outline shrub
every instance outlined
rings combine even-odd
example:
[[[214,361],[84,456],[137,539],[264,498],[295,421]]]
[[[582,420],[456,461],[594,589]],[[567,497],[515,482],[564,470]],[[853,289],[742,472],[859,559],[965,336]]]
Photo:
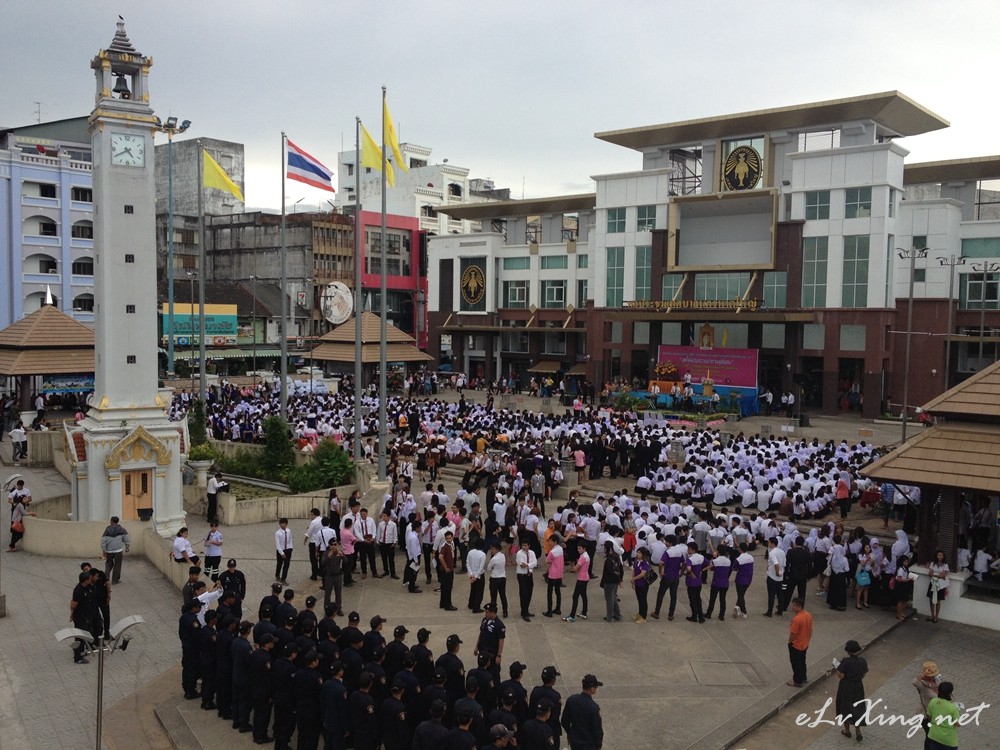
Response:
[[[263,429],[265,437],[265,446],[261,462],[265,475],[260,478],[282,481],[286,474],[295,465],[295,450],[285,421],[277,416],[268,416],[263,423]]]
[[[312,491],[346,484],[353,475],[354,467],[351,456],[332,440],[322,440],[313,454],[311,462],[291,469],[287,475],[287,482],[292,492],[296,493]]]
[[[188,421],[191,444],[191,450],[193,451],[195,447],[208,443],[208,437],[206,427],[206,421],[204,405],[200,399],[194,399],[192,407],[188,415]]]
[[[188,454],[188,459],[194,461],[215,461],[218,457],[218,453],[207,442],[194,444],[190,448]]]
[[[223,471],[230,474],[255,478],[265,479],[261,453],[242,448],[238,448],[233,455],[224,455],[217,459]]]

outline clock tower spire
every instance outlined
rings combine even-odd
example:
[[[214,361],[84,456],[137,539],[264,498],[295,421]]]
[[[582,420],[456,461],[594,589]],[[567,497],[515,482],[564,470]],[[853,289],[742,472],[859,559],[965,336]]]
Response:
[[[73,516],[81,521],[106,520],[113,514],[128,522],[150,514],[157,531],[167,536],[184,525],[180,467],[183,429],[167,418],[168,397],[160,395],[158,384],[157,288],[153,136],[157,121],[150,105],[148,78],[153,59],[138,52],[127,35],[120,15],[111,45],[97,53],[90,64],[95,73],[95,106],[88,120],[93,150],[95,342],[95,389],[87,416],[70,441],[73,457]]]

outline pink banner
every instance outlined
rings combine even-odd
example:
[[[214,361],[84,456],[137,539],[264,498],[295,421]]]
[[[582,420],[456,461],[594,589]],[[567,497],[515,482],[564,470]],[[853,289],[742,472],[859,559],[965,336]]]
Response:
[[[757,388],[758,362],[758,350],[750,349],[717,348],[705,349],[690,346],[662,345],[658,347],[658,364],[672,363],[677,369],[676,373],[668,376],[658,375],[660,379],[684,380],[685,373],[690,372],[692,383],[696,384],[709,377],[718,386],[727,386]]]

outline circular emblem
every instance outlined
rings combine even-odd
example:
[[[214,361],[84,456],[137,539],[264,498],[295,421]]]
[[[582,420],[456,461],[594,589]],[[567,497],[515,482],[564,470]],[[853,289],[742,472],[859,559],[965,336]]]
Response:
[[[354,303],[352,292],[346,285],[340,282],[332,282],[326,286],[322,298],[322,307],[324,318],[333,325],[340,325],[347,321],[353,311]]]
[[[470,305],[478,304],[484,298],[486,285],[484,273],[478,266],[469,266],[462,275],[461,282],[461,291],[463,299]]]
[[[739,146],[730,153],[725,163],[723,171],[723,181],[727,190],[732,191],[750,190],[756,187],[762,171],[760,154],[753,148],[749,146]]]

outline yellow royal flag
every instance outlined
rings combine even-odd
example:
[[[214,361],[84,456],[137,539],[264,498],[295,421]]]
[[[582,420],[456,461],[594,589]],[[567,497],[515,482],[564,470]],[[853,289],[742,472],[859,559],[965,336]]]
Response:
[[[363,167],[381,170],[383,165],[383,160],[382,151],[365,127],[362,124],[362,150],[361,163]],[[386,160],[384,163],[386,171],[386,178],[388,186],[394,186],[394,172],[392,164]]]
[[[383,98],[383,116],[384,120],[383,125],[387,146],[391,148],[397,166],[405,172],[409,172],[401,152],[397,134],[390,114],[388,109],[387,102]]]
[[[205,187],[219,189],[232,195],[242,202],[245,202],[242,192],[239,187],[210,155],[207,151],[203,150],[203,183]]]

